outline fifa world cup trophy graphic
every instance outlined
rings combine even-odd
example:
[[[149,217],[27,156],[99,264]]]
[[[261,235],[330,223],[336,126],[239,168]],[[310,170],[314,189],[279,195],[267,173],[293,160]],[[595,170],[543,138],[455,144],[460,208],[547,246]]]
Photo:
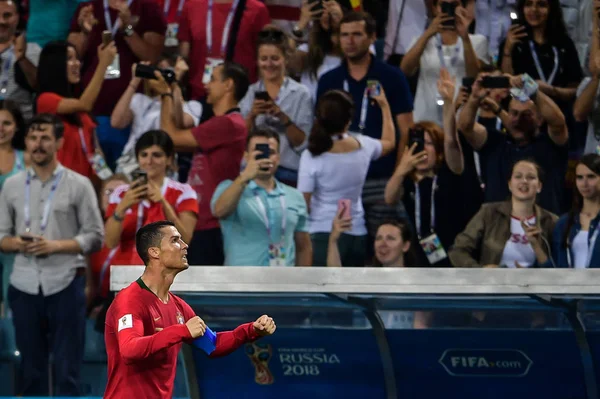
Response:
[[[255,382],[260,385],[269,385],[274,382],[274,378],[268,366],[268,363],[272,356],[272,348],[270,344],[256,342],[245,344],[245,352],[250,359],[255,369]]]

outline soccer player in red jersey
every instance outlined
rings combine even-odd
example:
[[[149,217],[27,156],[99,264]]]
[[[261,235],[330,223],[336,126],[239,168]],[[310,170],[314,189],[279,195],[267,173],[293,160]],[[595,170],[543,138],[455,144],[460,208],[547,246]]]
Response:
[[[203,320],[195,314],[189,305],[169,291],[176,275],[189,267],[186,257],[188,247],[173,223],[169,221],[160,221],[143,226],[136,234],[136,250],[147,267],[139,279],[117,294],[106,315],[105,341],[108,358],[108,381],[104,399],[159,398],[172,398],[177,356],[183,342],[192,343],[195,339],[204,335],[207,327]],[[273,319],[264,314],[254,322],[244,324],[231,331],[217,333],[216,348],[209,356],[214,357],[227,355],[246,343],[274,333],[276,327]]]

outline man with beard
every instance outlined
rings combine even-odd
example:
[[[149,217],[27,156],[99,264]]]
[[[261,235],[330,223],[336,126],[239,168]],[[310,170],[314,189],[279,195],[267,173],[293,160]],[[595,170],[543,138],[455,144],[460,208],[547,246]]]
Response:
[[[80,396],[79,378],[83,360],[86,304],[84,291],[85,287],[86,256],[100,249],[103,239],[103,223],[92,184],[88,179],[64,167],[58,162],[56,154],[63,142],[63,124],[56,115],[41,114],[34,117],[26,137],[26,147],[31,156],[31,167],[8,178],[0,194],[0,251],[16,253],[8,291],[8,301],[11,308],[17,347],[20,352],[21,380],[16,392],[17,396],[48,396],[48,354],[53,353],[53,392],[55,396]]]
[[[369,98],[369,88],[380,84],[387,97],[391,111],[397,126],[399,137],[396,141],[399,145],[397,150],[371,163],[363,189],[362,198],[369,235],[372,240],[377,228],[383,221],[397,218],[397,207],[386,205],[384,199],[385,186],[395,170],[396,165],[408,141],[408,132],[413,122],[412,112],[413,108],[412,96],[405,76],[400,69],[378,60],[370,54],[369,49],[376,39],[376,25],[374,20],[369,14],[362,12],[351,12],[343,17],[340,23],[339,43],[344,57],[342,65],[325,74],[318,80],[317,101],[326,92],[332,90],[343,90],[351,94],[356,110],[349,130],[353,133],[364,134],[376,139],[381,139],[383,124],[382,111],[373,100]],[[374,248],[371,244],[367,248]]]
[[[19,106],[27,121],[32,115],[32,101],[34,89],[36,85],[37,66],[41,49],[36,43],[27,43],[25,33],[16,34],[20,16],[16,1],[6,0],[0,0],[0,61],[1,65],[0,82],[0,99],[9,99],[15,101]]]
[[[525,101],[514,97],[509,104],[509,122],[506,128],[507,134],[475,122],[477,110],[483,102],[495,109],[499,108],[498,104],[489,97],[490,91],[482,87],[482,80],[486,73],[481,73],[473,85],[471,95],[461,111],[456,125],[473,149],[479,152],[482,168],[486,170],[485,202],[504,201],[509,195],[507,182],[510,178],[510,172],[513,164],[522,159],[533,159],[541,166],[545,174],[543,179],[544,187],[539,196],[539,205],[552,212],[559,213],[568,159],[568,142],[569,134],[564,116],[559,107],[546,95],[538,89]],[[522,76],[511,77],[511,86],[522,87]]]

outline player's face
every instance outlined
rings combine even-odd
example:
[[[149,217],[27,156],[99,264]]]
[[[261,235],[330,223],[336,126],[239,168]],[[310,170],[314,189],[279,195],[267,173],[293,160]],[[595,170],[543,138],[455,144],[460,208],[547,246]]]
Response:
[[[166,268],[171,269],[186,270],[189,266],[187,259],[187,250],[188,246],[182,239],[181,235],[175,227],[171,226],[166,226],[163,231],[163,238],[161,242],[160,255],[160,261]]]

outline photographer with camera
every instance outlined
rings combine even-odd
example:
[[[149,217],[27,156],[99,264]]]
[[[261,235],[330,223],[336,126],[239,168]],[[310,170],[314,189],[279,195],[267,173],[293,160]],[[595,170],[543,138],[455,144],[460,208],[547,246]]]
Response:
[[[483,81],[488,74],[482,73],[473,84],[471,94],[457,119],[457,127],[472,148],[479,153],[482,167],[486,172],[485,202],[504,201],[509,194],[505,181],[509,180],[512,165],[518,160],[530,158],[536,161],[546,173],[545,185],[539,199],[539,205],[555,213],[559,213],[563,191],[563,185],[568,159],[568,142],[569,134],[563,113],[553,100],[540,90],[536,82],[527,75],[510,77],[512,99],[509,104],[510,123],[506,126],[507,135],[476,122],[477,111],[483,102],[495,102],[490,97],[490,90],[483,87]]]
[[[116,172],[125,174],[129,176],[138,166],[134,150],[137,140],[147,131],[160,129],[161,111],[161,96],[154,86],[155,80],[154,72],[158,70],[166,77],[172,88],[173,104],[171,116],[177,127],[183,129],[190,129],[198,124],[202,113],[202,105],[196,101],[184,101],[179,83],[188,69],[186,62],[180,56],[175,60],[170,56],[162,55],[156,67],[150,66],[148,62],[132,65],[132,78],[129,85],[119,100],[111,115],[111,127],[122,130],[131,124],[130,135],[121,155],[117,160]],[[144,93],[139,93],[138,89],[143,80]]]
[[[406,147],[399,164],[385,188],[385,201],[391,206],[402,200],[420,241],[414,245],[417,249],[418,266],[450,266],[447,251],[462,228],[462,192],[458,188],[461,180],[460,176],[464,169],[464,160],[455,125],[455,118],[453,98],[455,90],[454,79],[443,69],[438,84],[438,89],[444,100],[443,112],[444,120],[443,129],[433,122],[420,122],[414,125],[409,134],[409,147]]]
[[[167,177],[167,171],[172,162],[174,154],[174,144],[168,134],[160,130],[151,130],[142,135],[135,145],[135,153],[140,169],[132,173],[132,184],[117,187],[110,197],[108,208],[106,212],[105,235],[105,244],[110,249],[120,246],[113,258],[112,263],[122,265],[138,265],[143,263],[137,253],[135,246],[135,236],[138,229],[149,223],[164,220],[168,220],[174,223],[182,235],[182,239],[186,242],[190,242],[198,216],[198,206],[196,192],[187,184],[177,182]]]

